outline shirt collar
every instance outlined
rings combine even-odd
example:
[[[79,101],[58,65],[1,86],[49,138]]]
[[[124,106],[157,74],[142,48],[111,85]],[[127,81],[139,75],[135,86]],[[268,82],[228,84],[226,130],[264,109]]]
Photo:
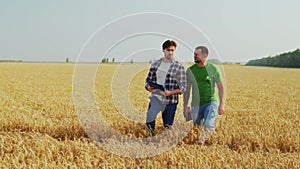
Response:
[[[172,59],[171,62],[172,64],[175,63],[175,59]],[[163,58],[164,60],[163,56],[162,59],[161,57],[159,61],[162,62],[163,62]]]

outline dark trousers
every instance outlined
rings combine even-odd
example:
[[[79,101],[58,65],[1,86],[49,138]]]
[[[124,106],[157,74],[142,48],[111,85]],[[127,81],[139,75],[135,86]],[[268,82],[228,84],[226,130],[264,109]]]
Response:
[[[155,123],[157,115],[161,110],[162,114],[163,124],[165,128],[168,128],[173,125],[175,115],[177,107],[177,103],[169,104],[166,105],[164,104],[154,96],[150,98],[150,102],[148,106],[148,110],[146,116],[146,124],[150,130],[154,131],[155,127]]]

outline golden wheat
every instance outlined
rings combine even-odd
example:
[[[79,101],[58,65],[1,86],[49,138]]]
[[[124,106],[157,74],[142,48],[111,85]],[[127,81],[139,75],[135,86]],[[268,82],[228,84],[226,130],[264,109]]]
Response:
[[[298,130],[300,122],[299,110],[300,96],[300,69],[288,69],[257,67],[233,66],[224,66],[227,88],[226,113],[219,121],[216,133],[209,139],[205,145],[200,145],[195,142],[201,134],[201,128],[194,127],[181,142],[171,149],[157,156],[144,158],[132,158],[119,156],[107,151],[88,136],[82,127],[75,110],[72,99],[72,80],[75,64],[41,63],[0,63],[0,92],[0,168],[300,168],[300,135]],[[144,81],[149,65],[116,65],[104,64],[99,67],[95,82],[96,99],[99,109],[111,127],[123,134],[135,138],[147,138],[148,134],[143,122],[148,104],[148,94],[144,88]],[[110,90],[113,83],[123,83],[128,97],[121,95],[119,99],[123,101],[128,100],[134,111],[122,113],[117,105],[122,103],[112,99],[114,94]],[[121,78],[112,82],[113,77],[121,74],[125,70],[129,71],[142,70],[129,79],[129,84]],[[158,115],[157,133],[163,133],[162,120]],[[180,99],[176,119],[181,116],[182,104]],[[101,134],[105,137],[110,131]]]

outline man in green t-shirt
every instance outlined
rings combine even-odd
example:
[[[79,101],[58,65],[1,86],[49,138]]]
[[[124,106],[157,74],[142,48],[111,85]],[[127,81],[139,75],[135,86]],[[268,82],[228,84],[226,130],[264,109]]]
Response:
[[[224,114],[224,91],[223,80],[221,72],[219,68],[214,64],[207,61],[208,53],[208,49],[203,46],[199,46],[195,48],[194,55],[194,60],[195,64],[189,67],[186,72],[187,76],[187,88],[184,94],[184,99],[183,103],[184,111],[184,115],[187,119],[189,111],[188,102],[190,95],[190,89],[192,88],[191,116],[195,125],[199,125],[205,127],[203,128],[213,133],[215,130],[215,120],[217,113],[221,115]],[[218,89],[218,95],[215,91],[215,85]]]

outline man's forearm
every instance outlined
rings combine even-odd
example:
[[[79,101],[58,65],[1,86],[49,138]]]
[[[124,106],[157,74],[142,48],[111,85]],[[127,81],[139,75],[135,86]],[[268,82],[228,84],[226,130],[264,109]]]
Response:
[[[186,106],[188,105],[189,97],[190,97],[190,93],[191,92],[187,91],[183,94],[183,105]]]
[[[220,106],[224,106],[223,107],[225,106],[224,95],[224,91],[220,93],[219,94]]]
[[[223,84],[219,84],[218,87],[219,102],[220,106],[224,107],[225,105],[225,100],[224,97],[225,99],[224,95],[225,91],[224,93],[224,88]]]
[[[188,103],[190,96],[191,84],[188,83],[187,86],[186,90],[183,95],[183,106],[187,106],[188,104]]]
[[[181,90],[179,89],[175,89],[177,90],[169,91],[170,93],[170,95],[174,95],[182,93],[181,92]]]

